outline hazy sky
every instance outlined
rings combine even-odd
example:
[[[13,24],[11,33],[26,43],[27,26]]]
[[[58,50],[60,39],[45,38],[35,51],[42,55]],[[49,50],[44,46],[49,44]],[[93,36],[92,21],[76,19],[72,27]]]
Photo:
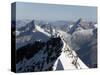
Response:
[[[80,18],[80,17],[84,19],[84,20],[91,21],[96,21],[97,19],[97,8],[95,7],[79,6],[64,5],[63,5],[45,4],[32,3],[28,3],[18,2],[16,4],[16,18],[17,20],[22,19],[32,19],[47,20],[51,21],[56,20],[73,20],[77,21],[75,20]]]

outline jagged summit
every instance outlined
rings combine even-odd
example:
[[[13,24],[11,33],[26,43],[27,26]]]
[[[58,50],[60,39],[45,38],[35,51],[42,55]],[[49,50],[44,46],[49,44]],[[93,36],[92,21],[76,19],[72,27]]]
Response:
[[[79,20],[73,25],[68,33],[73,34],[71,33],[75,32],[75,30],[79,27],[81,22],[82,22],[82,18],[79,18],[81,19],[77,19]]]
[[[29,32],[33,30],[34,28],[35,30],[35,27],[34,20],[31,21],[24,26],[18,29],[20,31],[27,31],[25,32],[29,31]]]

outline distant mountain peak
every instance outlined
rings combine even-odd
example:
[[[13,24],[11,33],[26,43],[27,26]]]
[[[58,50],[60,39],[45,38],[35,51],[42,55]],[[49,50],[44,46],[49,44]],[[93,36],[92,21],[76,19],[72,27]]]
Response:
[[[71,28],[69,32],[71,34],[79,27],[81,22],[82,22],[82,18],[78,19],[78,20]]]

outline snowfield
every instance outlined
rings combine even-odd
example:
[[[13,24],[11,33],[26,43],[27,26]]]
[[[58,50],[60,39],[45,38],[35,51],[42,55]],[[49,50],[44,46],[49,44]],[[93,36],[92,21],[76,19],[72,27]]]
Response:
[[[67,69],[86,69],[86,68],[89,68],[83,63],[79,57],[77,57],[77,55],[74,50],[71,50],[70,47],[66,44],[66,42],[64,41],[64,39],[62,35],[60,35],[62,39],[64,45],[63,46],[61,55],[58,58],[55,63],[53,67],[53,70],[67,70]],[[60,34],[62,34],[62,31],[61,32],[59,30]],[[76,64],[72,64],[75,61]],[[71,54],[70,52],[72,52]],[[67,50],[67,49],[69,49]],[[76,57],[77,57],[77,58]],[[77,59],[77,60],[76,59]]]

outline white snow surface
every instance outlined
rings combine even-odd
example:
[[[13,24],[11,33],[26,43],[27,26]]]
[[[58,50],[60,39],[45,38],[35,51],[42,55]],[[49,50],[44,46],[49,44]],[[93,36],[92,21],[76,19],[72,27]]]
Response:
[[[63,45],[62,52],[61,54],[56,61],[55,64],[54,63],[53,70],[67,70],[67,69],[85,69],[88,68],[81,60],[79,57],[77,57],[76,65],[75,64],[72,64],[73,61],[75,61],[77,55],[75,51],[70,49],[70,47],[66,44],[66,41],[64,40],[64,37],[62,36],[63,34],[62,31],[59,31],[62,40],[64,45]],[[66,51],[67,49],[69,49],[69,51]],[[71,53],[71,52],[73,52]],[[62,68],[62,67],[64,67]],[[66,49],[66,50],[65,49]]]
[[[50,34],[40,27],[41,26],[35,25],[36,29],[41,32],[50,37]]]
[[[93,25],[95,26],[96,29],[98,26],[98,24]]]

